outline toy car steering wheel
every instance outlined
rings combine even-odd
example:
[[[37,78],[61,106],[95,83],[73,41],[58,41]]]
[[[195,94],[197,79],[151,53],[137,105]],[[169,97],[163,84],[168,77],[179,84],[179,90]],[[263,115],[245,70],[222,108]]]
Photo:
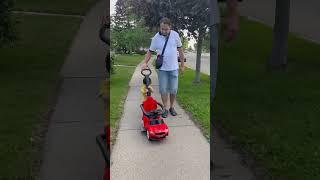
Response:
[[[150,73],[152,73],[150,69],[143,69],[142,71],[141,69],[141,74],[144,76],[148,76],[152,74]]]

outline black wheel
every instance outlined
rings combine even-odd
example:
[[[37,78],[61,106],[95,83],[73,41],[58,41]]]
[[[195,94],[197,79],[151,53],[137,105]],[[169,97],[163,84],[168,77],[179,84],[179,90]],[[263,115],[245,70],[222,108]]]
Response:
[[[147,132],[147,137],[149,141],[151,141],[150,134],[148,130]]]
[[[145,132],[146,130],[142,125],[140,129],[141,132]]]

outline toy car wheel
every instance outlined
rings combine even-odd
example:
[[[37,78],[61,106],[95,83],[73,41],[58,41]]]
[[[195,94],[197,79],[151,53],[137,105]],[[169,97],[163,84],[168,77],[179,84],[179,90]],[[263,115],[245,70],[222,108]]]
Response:
[[[147,136],[148,140],[152,140],[150,138],[150,134],[148,130],[147,132]]]
[[[142,123],[141,121],[140,130],[141,132],[145,132],[146,130],[144,127],[143,121]]]
[[[145,132],[147,130],[142,126],[141,125],[140,130],[141,132]]]

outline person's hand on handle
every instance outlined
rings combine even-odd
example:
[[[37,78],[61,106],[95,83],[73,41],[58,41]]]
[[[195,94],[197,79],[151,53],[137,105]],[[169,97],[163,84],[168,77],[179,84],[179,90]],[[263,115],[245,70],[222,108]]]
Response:
[[[149,69],[148,64],[149,59],[150,61],[151,55],[152,55],[150,51],[147,51],[147,52],[143,61],[142,65],[141,66],[141,70],[145,69]]]
[[[141,66],[141,70],[148,69],[150,68],[148,66],[147,63],[143,62]]]

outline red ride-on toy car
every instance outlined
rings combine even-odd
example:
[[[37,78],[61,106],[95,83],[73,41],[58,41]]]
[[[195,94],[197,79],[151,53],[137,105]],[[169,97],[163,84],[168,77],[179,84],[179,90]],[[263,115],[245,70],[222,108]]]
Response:
[[[148,77],[152,74],[150,69],[145,69],[141,71],[141,73],[144,77],[144,81],[146,86],[148,90],[146,92],[146,98],[140,106],[141,109],[143,113],[142,118],[142,130],[146,132],[148,140],[161,140],[165,138],[169,135],[169,130],[167,125],[161,117],[161,116],[163,112],[163,105],[159,103],[153,98],[152,99],[149,86],[151,81],[152,80]],[[158,106],[162,107],[160,108],[162,109],[158,109]]]

